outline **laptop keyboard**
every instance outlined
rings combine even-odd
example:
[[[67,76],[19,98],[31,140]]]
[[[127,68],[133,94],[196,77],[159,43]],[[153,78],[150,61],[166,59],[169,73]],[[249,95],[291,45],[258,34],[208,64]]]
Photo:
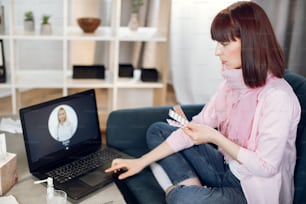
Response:
[[[55,180],[60,183],[64,183],[72,179],[83,175],[97,168],[101,167],[106,164],[110,164],[111,161],[116,158],[121,157],[121,155],[112,151],[108,149],[102,149],[98,151],[90,154],[72,162],[48,172],[47,175]]]

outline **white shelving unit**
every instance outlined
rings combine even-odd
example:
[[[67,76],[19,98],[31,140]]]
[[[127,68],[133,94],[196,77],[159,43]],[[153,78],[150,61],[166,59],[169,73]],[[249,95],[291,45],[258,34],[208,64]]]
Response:
[[[166,88],[169,59],[169,44],[168,40],[171,4],[171,0],[155,0],[159,2],[158,26],[154,27],[141,27],[136,31],[131,31],[128,27],[121,25],[122,4],[124,0],[95,0],[102,4],[107,1],[111,2],[110,25],[101,25],[94,34],[84,34],[80,28],[71,20],[71,5],[76,0],[56,0],[52,1],[40,0],[34,0],[39,8],[39,3],[54,2],[61,5],[62,10],[59,22],[53,29],[52,35],[40,35],[37,27],[35,33],[29,34],[24,32],[23,27],[20,22],[24,14],[20,14],[20,4],[23,4],[24,10],[30,10],[30,5],[27,5],[28,1],[18,0],[2,0],[1,3],[5,6],[6,30],[4,34],[0,34],[0,39],[3,39],[5,46],[5,60],[7,72],[7,83],[0,83],[0,92],[9,92],[12,100],[12,108],[11,112],[16,113],[20,107],[18,105],[19,91],[23,89],[44,88],[57,88],[62,89],[64,95],[69,94],[69,89],[80,88],[87,88],[106,89],[108,93],[109,104],[106,110],[109,111],[120,108],[118,104],[119,94],[128,89],[137,90],[144,90],[151,89],[153,94],[152,99],[152,105],[161,105],[165,104],[166,96]],[[156,43],[156,67],[159,72],[159,79],[157,83],[137,81],[118,77],[120,60],[120,56],[121,43],[134,43],[137,42],[152,42]],[[74,63],[72,57],[75,51],[73,46],[74,42],[89,43],[97,43],[101,42],[108,45],[105,52],[101,54],[101,58],[107,58],[105,65],[106,68],[105,79],[72,79],[72,67]],[[43,66],[39,68],[31,67],[34,61],[43,55],[43,51],[62,60],[53,67]],[[42,42],[49,43],[51,47],[55,44],[59,49],[50,54],[53,49],[39,51],[34,46]],[[29,40],[34,47],[29,46],[27,55],[33,51],[33,56],[28,59],[23,59],[25,53],[21,53],[20,47],[24,46],[25,41],[29,44]],[[28,63],[21,64],[20,59]],[[82,0],[87,4],[92,1]]]

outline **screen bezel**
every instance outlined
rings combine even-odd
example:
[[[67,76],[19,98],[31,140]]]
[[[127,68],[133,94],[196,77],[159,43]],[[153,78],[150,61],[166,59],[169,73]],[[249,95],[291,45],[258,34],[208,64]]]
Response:
[[[89,89],[91,90],[84,91],[66,96],[52,100],[27,107],[23,108],[19,110],[25,146],[29,168],[31,173],[39,171],[39,172],[48,171],[51,169],[61,165],[71,160],[74,160],[84,155],[94,151],[101,147],[101,136],[100,127],[97,108],[96,101],[96,97],[94,89]],[[29,112],[36,111],[45,107],[50,106],[56,104],[64,103],[68,101],[82,97],[88,97],[88,95],[92,95],[92,101],[95,105],[94,108],[95,116],[96,125],[95,123],[96,130],[93,130],[96,136],[91,139],[73,146],[68,149],[64,149],[43,157],[37,161],[33,161],[30,150],[29,140],[29,136],[27,133],[27,126],[26,122],[25,117]]]

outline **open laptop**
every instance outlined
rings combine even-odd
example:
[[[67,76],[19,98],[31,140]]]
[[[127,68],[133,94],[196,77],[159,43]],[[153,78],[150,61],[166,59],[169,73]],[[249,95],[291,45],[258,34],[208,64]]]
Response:
[[[29,169],[32,175],[40,179],[53,178],[55,189],[64,190],[72,201],[77,200],[112,182],[112,175],[104,173],[104,169],[110,166],[112,159],[120,157],[129,157],[120,152],[102,145],[96,102],[95,90],[89,90],[20,109],[20,115]],[[92,164],[97,165],[91,170],[86,168]],[[77,167],[71,167],[71,161],[73,164],[77,163]],[[86,174],[79,171],[85,168]]]

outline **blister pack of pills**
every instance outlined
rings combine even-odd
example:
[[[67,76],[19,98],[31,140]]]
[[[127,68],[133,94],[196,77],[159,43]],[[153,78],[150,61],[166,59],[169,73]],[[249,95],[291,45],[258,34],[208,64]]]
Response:
[[[177,127],[185,127],[188,122],[189,122],[183,111],[179,105],[175,106],[174,105],[173,109],[170,109],[168,114],[171,119],[167,119],[166,121],[167,121],[169,125]]]

